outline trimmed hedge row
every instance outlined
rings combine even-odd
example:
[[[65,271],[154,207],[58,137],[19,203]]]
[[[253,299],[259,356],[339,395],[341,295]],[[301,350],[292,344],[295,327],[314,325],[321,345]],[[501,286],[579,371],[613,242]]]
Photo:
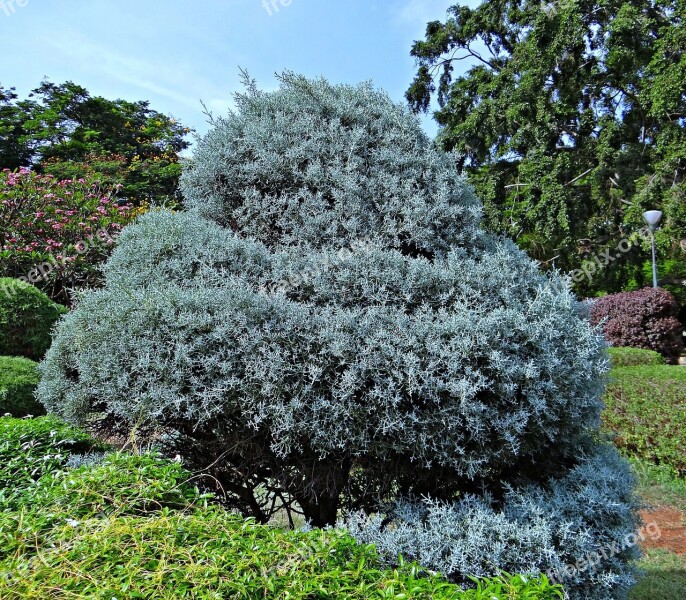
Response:
[[[45,294],[33,286],[18,279],[0,278],[0,355],[9,356],[22,356],[35,360],[40,360],[50,346],[52,329],[59,317],[68,312],[67,308],[54,302]]]
[[[657,352],[650,350],[626,347],[610,347],[609,351],[612,367],[622,367],[648,365],[661,365],[665,364],[664,358]]]
[[[0,356],[0,415],[8,413],[15,417],[21,417],[29,415],[45,415],[45,409],[35,398],[35,391],[40,378],[37,369],[38,365],[31,360],[21,357]]]

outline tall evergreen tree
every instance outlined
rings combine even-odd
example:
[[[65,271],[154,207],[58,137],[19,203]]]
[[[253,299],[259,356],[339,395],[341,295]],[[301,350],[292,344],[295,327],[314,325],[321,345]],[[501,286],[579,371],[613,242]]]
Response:
[[[429,22],[424,40],[416,42],[411,50],[418,63],[418,73],[406,96],[416,111],[428,110],[433,97],[439,102],[435,117],[440,125],[439,144],[460,154],[458,165],[464,167],[485,204],[486,223],[490,229],[507,233],[540,262],[570,271],[586,266],[576,279],[577,291],[588,294],[646,284],[651,280],[644,267],[649,256],[647,242],[637,234],[643,225],[641,214],[645,209],[661,209],[666,214],[658,238],[662,274],[672,290],[686,300],[682,280],[686,275],[686,131],[686,4],[681,0],[562,0],[545,5],[536,0],[487,0],[475,9],[453,5],[445,22]],[[473,63],[462,75],[454,76],[455,65],[466,59]],[[629,251],[625,238],[636,244]]]
[[[75,179],[95,174],[100,174],[106,183],[122,183],[122,195],[135,202],[172,200],[177,199],[178,181],[181,171],[178,153],[190,146],[186,137],[190,130],[171,118],[152,109],[146,101],[111,100],[90,94],[86,89],[71,82],[60,85],[45,81],[24,100],[19,100],[13,90],[0,89],[0,168],[32,167],[36,170],[63,179]]]

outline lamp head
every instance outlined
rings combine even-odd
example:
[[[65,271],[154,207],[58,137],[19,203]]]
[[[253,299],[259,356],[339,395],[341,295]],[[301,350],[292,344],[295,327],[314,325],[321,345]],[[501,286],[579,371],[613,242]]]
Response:
[[[656,210],[650,210],[643,213],[643,216],[651,231],[655,231],[661,219],[663,212]]]

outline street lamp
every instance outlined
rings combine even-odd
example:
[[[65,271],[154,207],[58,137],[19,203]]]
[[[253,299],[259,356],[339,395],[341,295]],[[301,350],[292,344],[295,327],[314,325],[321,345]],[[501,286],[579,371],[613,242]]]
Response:
[[[648,225],[650,230],[651,237],[652,257],[653,283],[654,288],[658,288],[656,257],[654,233],[659,223],[662,216],[662,212],[657,210],[651,210],[643,213],[643,217]]]

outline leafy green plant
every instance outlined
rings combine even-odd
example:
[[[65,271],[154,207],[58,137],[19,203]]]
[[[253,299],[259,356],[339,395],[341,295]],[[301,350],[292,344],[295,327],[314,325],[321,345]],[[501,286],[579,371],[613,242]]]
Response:
[[[686,368],[666,365],[651,365],[649,366],[621,367],[613,369],[605,398],[606,408],[602,417],[605,430],[614,434],[614,443],[628,455],[643,459],[654,464],[669,466],[682,476],[686,475],[686,396]]]
[[[9,278],[0,278],[0,355],[9,356],[22,356],[35,360],[40,360],[50,346],[52,329],[59,317],[68,311],[65,307],[54,302],[44,293],[32,285],[21,280]]]
[[[17,502],[19,496],[35,486],[36,482],[44,475],[63,469],[70,455],[103,447],[80,430],[67,425],[51,416],[28,419],[18,419],[10,417],[0,417],[0,508],[6,508]]]
[[[611,360],[612,367],[622,367],[648,365],[663,365],[665,361],[661,354],[655,351],[636,348],[624,347],[611,347],[608,349]]]
[[[32,420],[0,419],[0,432],[8,435],[0,457],[14,460],[3,472],[5,478],[15,477],[17,492],[14,504],[4,504],[0,513],[0,598],[144,598],[169,600],[180,598],[302,598],[502,600],[511,599],[552,600],[563,598],[560,586],[552,586],[545,576],[531,577],[504,574],[490,579],[473,579],[474,588],[465,591],[436,574],[401,559],[396,569],[384,569],[373,546],[358,544],[348,533],[339,529],[296,531],[256,524],[213,504],[193,486],[193,477],[178,464],[147,453],[134,455],[118,452],[107,455],[100,463],[71,470],[64,468],[64,457],[89,439],[69,440],[76,432],[49,418]],[[34,474],[42,476],[36,481],[18,466],[42,459],[46,466]]]
[[[22,357],[10,357],[0,356],[0,415],[9,414],[15,417],[23,417],[27,415],[44,415],[45,409],[35,398],[35,392],[39,379],[36,362]]]
[[[504,577],[479,582],[479,589],[464,592],[438,575],[429,574],[414,564],[402,564],[395,570],[380,569],[374,547],[361,545],[342,530],[324,530],[307,532],[287,531],[258,524],[214,507],[190,513],[167,510],[148,518],[121,516],[83,520],[55,526],[52,537],[36,548],[26,535],[25,545],[14,549],[13,554],[0,563],[6,578],[0,578],[1,597],[42,598],[71,598],[75,597],[177,599],[182,598],[290,599],[327,598],[368,599],[372,598],[482,600],[529,599],[550,600],[563,598],[559,586],[551,586],[545,578]],[[27,560],[39,550],[41,560]]]

